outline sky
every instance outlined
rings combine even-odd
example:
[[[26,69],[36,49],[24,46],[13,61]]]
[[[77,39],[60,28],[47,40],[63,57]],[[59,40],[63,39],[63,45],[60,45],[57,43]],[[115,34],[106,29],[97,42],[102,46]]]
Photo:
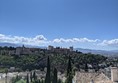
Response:
[[[51,45],[56,46],[67,47],[72,46],[76,48],[86,48],[90,49],[109,50],[118,50],[118,0],[0,0],[0,42],[2,43],[6,42],[7,43],[12,43],[25,44],[39,46],[46,46]]]

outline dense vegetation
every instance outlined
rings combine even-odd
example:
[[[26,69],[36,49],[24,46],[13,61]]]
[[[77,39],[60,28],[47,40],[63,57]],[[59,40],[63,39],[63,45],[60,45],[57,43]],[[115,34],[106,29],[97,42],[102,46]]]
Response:
[[[69,58],[67,68],[66,81],[64,82],[60,79],[58,77],[57,71],[58,72],[56,68],[53,69],[53,71],[50,70],[51,66],[50,65],[50,59],[48,55],[47,62],[47,72],[45,78],[46,79],[38,79],[34,70],[33,75],[31,71],[30,76],[28,72],[27,75],[25,79],[23,80],[21,77],[17,76],[16,77],[12,79],[12,83],[72,83],[72,80],[74,75],[72,69],[71,63],[71,59],[70,55]],[[51,71],[53,74],[51,76]]]
[[[117,62],[116,58],[115,60],[111,59],[111,61],[108,61],[108,58],[104,56],[97,54],[86,53],[85,55],[84,53],[77,51],[64,52],[58,51],[60,52],[51,51],[46,49],[42,49],[36,54],[24,54],[18,55],[12,54],[14,55],[9,55],[9,50],[15,50],[15,48],[11,47],[0,47],[0,51],[5,51],[0,56],[0,72],[5,72],[7,74],[8,71],[9,73],[9,68],[11,67],[15,67],[15,71],[27,71],[27,70],[31,73],[27,73],[27,75],[25,79],[21,79],[21,77],[17,76],[16,77],[12,79],[12,83],[63,83],[61,79],[58,78],[57,73],[59,70],[61,73],[65,73],[66,79],[64,83],[72,83],[72,80],[75,73],[75,71],[79,71],[84,70],[86,72],[88,72],[90,68],[91,69],[95,70],[96,72],[99,71],[100,68],[104,68],[114,64],[114,62],[117,63]],[[41,71],[45,71],[45,68],[47,68],[47,72],[45,78],[46,79],[38,79],[34,70],[33,74],[31,70],[40,69]],[[99,65],[104,63],[107,65],[101,66]],[[91,64],[91,68],[90,66]],[[30,78],[30,82],[29,80]]]
[[[0,68],[1,70],[5,68],[15,67],[17,71],[24,71],[28,69],[28,70],[32,70],[37,69],[44,70],[44,69],[46,66],[46,57],[49,56],[50,56],[50,61],[52,66],[53,64],[53,67],[57,68],[58,71],[64,72],[66,69],[67,65],[66,65],[68,61],[68,56],[71,56],[72,61],[72,65],[75,69],[79,70],[81,69],[85,69],[87,67],[87,63],[88,64],[92,65],[92,68],[98,68],[98,64],[105,62],[107,58],[105,56],[92,54],[90,53],[85,54],[77,51],[70,52],[66,53],[60,52],[52,52],[48,50],[44,49],[42,49],[38,54],[34,54],[30,55],[32,54],[24,55],[9,55],[5,54],[0,55]],[[3,47],[5,48],[0,48],[1,49],[8,50],[12,50],[16,48],[10,47]]]

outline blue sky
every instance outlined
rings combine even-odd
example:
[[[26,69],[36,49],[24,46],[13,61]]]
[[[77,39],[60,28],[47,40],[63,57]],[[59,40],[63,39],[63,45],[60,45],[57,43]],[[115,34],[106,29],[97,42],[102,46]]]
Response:
[[[75,47],[87,48],[96,49],[113,50],[117,50],[118,48],[118,4],[118,0],[0,0],[0,42],[20,43],[22,44],[26,43],[27,44],[29,39],[32,40],[37,38],[37,42],[34,44],[39,45],[46,46],[52,44],[50,45],[66,47],[72,45]],[[31,40],[29,44],[32,44],[33,40],[32,42]],[[77,40],[73,39],[77,37]],[[17,39],[15,39],[16,37],[17,35]],[[44,40],[41,39],[44,38]]]

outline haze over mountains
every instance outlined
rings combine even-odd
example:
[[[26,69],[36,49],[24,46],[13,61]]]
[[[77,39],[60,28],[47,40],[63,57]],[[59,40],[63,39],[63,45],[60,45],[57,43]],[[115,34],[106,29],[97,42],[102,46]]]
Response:
[[[81,52],[86,53],[99,54],[106,56],[114,56],[112,57],[118,56],[118,50],[112,50],[108,51],[104,50],[99,50],[89,49],[77,48],[75,49]]]
[[[109,50],[111,51],[103,50],[98,50],[90,49],[78,48],[74,48],[74,50],[77,50],[81,52],[86,53],[99,54],[107,56],[118,56],[118,50]],[[22,44],[18,44],[8,43],[0,43],[0,46],[8,46],[17,47],[22,46]],[[45,46],[34,46],[30,45],[26,45],[24,46],[29,47],[42,48],[48,48]]]
[[[0,47],[1,46],[5,47],[3,46],[8,46],[17,47],[21,45],[10,43],[0,43]]]

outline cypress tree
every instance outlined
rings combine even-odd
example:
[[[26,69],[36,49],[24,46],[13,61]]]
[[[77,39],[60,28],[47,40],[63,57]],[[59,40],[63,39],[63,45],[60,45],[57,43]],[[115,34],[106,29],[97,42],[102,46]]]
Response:
[[[88,72],[88,66],[86,62],[85,65],[85,72]]]
[[[62,83],[61,78],[60,80],[59,78],[58,83]]]
[[[27,76],[26,83],[29,83],[29,76],[27,72]]]
[[[67,69],[67,77],[69,74],[70,73],[72,72],[71,60],[71,57],[69,56],[68,64]]]
[[[37,77],[36,76],[36,72],[34,70],[33,77],[34,81],[36,81]]]
[[[41,82],[42,83],[46,82],[42,79]]]
[[[69,56],[68,64],[67,71],[67,76],[66,83],[72,83],[72,77],[73,79],[72,70],[71,61],[71,57]]]
[[[54,72],[53,79],[52,83],[57,83],[57,70],[58,69],[54,68]]]
[[[30,80],[32,83],[32,72],[30,72]]]
[[[45,83],[51,83],[50,76],[50,60],[48,55],[47,64],[47,71],[45,81]]]
[[[35,83],[39,83],[39,80],[36,80]]]
[[[7,78],[8,70],[6,69],[5,71],[6,75],[5,79],[5,83],[7,83]]]
[[[19,76],[17,74],[16,79],[17,82],[19,80]]]
[[[40,79],[39,78],[39,83],[41,83]]]

